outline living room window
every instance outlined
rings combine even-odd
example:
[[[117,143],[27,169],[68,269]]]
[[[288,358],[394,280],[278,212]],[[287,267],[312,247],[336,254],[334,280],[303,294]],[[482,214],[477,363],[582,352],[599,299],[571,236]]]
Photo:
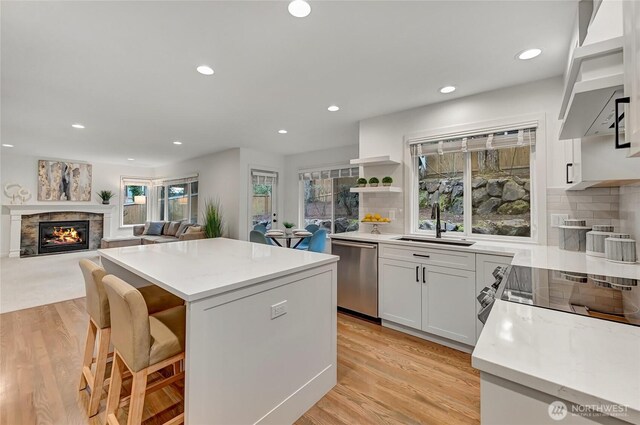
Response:
[[[149,212],[148,206],[151,184],[150,180],[123,177],[121,181],[121,226],[131,226],[139,224],[143,224],[148,220]]]
[[[190,177],[175,179],[162,179],[154,181],[156,202],[156,211],[154,217],[161,221],[188,221],[192,223],[196,223],[198,219],[198,176],[192,176]]]
[[[409,144],[413,166],[413,230],[417,233],[436,233],[436,205],[440,206],[442,227],[450,235],[472,236],[485,235],[498,238],[531,239],[533,226],[532,213],[535,209],[535,197],[532,190],[534,184],[532,172],[535,154],[536,126],[530,124],[522,127],[503,128],[443,138],[432,138]]]
[[[300,221],[305,227],[310,224],[315,224],[331,233],[339,233],[358,230],[359,224],[359,198],[358,193],[351,193],[349,189],[356,186],[359,171],[358,167],[346,167],[317,170],[304,170],[299,173],[300,191]]]

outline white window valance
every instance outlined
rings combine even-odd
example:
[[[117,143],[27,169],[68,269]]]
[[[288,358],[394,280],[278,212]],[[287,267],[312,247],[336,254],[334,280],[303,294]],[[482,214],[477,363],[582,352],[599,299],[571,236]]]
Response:
[[[192,183],[198,181],[199,175],[194,173],[193,175],[189,175],[185,176],[155,179],[153,182],[154,186],[160,186],[175,185]]]
[[[278,173],[274,172],[258,170],[251,170],[252,184],[272,185],[276,185],[278,177]]]
[[[359,177],[359,167],[349,167],[345,166],[345,167],[328,168],[324,169],[304,170],[299,171],[299,180],[307,180],[324,179],[344,177]]]
[[[477,134],[466,135],[458,137],[438,139],[426,141],[422,141],[410,143],[410,148],[412,157],[435,155],[441,155],[447,153],[469,152],[489,150],[526,146],[534,146],[536,138],[536,127],[529,127],[527,128],[516,128],[504,130],[497,132],[488,132]]]

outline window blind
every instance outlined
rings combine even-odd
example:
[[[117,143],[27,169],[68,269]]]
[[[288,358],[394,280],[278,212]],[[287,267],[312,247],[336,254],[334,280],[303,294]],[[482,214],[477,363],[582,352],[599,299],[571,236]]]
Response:
[[[278,173],[274,172],[257,170],[252,170],[251,173],[252,179],[252,183],[255,184],[271,185],[275,185],[277,182]]]
[[[193,175],[190,175],[182,177],[165,178],[157,179],[153,181],[154,186],[176,185],[197,182],[199,177],[198,173]]]
[[[410,150],[413,157],[443,154],[448,153],[469,152],[527,146],[534,146],[536,138],[536,127],[524,128],[490,133],[471,135],[466,137],[411,143]]]
[[[299,173],[299,180],[307,180],[324,179],[344,177],[359,177],[359,167],[338,167],[336,168],[325,169],[311,170],[304,170]]]

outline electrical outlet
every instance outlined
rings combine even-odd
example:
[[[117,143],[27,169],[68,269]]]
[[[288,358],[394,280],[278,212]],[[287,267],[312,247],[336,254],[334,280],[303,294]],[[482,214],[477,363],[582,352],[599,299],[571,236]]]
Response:
[[[278,303],[271,306],[271,318],[272,320],[283,315],[287,313],[287,300]]]
[[[555,228],[556,228],[563,224],[564,220],[570,219],[569,218],[569,214],[551,214],[551,226]]]

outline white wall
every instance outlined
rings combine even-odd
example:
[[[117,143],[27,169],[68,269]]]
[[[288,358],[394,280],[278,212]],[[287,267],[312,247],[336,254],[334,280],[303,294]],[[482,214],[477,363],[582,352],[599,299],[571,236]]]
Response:
[[[298,175],[300,170],[325,167],[348,164],[350,159],[358,158],[358,145],[354,139],[354,144],[342,147],[322,150],[293,155],[289,155],[284,158],[285,170],[284,195],[284,209],[280,219],[296,223],[300,227],[299,206],[299,188]]]
[[[545,120],[546,157],[539,159],[546,162],[547,186],[559,186],[563,185],[564,144],[557,141],[560,123],[557,119],[563,86],[561,77],[558,77],[456,99],[449,101],[364,120],[360,122],[360,157],[390,155],[395,159],[402,161],[404,154],[404,135],[436,129],[533,114],[544,114]],[[409,216],[404,210],[404,195],[387,195],[388,202],[378,196],[368,200],[365,196],[361,202],[361,214],[371,206],[380,209],[380,205],[385,204],[389,207],[378,212],[388,215],[390,210],[396,213],[396,220],[387,231],[404,232],[404,217]],[[389,174],[394,178],[394,184],[404,187],[404,167],[408,164],[396,167],[379,167],[371,172],[378,175]]]
[[[159,167],[154,170],[156,177],[173,177],[195,173],[199,174],[198,195],[199,212],[198,216],[200,222],[203,213],[205,201],[209,199],[219,199],[222,207],[226,228],[227,235],[233,238],[238,238],[239,230],[238,211],[240,199],[239,187],[240,149],[236,148]]]
[[[153,177],[153,170],[150,168],[109,164],[91,161],[77,161],[82,162],[88,162],[92,164],[92,200],[88,202],[37,202],[37,165],[39,159],[54,159],[37,156],[20,155],[3,152],[0,161],[1,168],[0,173],[0,184],[2,188],[8,183],[18,183],[32,192],[32,199],[26,203],[58,205],[102,203],[95,193],[101,190],[110,190],[118,194],[118,198],[112,200],[112,204],[118,204],[121,176]],[[10,220],[8,208],[3,208],[0,225],[0,255],[5,256],[9,254],[9,232]],[[113,236],[118,235],[131,235],[131,228],[119,228],[119,209],[114,208],[111,226]],[[5,196],[3,191],[2,196],[2,204],[10,204],[10,199]]]

